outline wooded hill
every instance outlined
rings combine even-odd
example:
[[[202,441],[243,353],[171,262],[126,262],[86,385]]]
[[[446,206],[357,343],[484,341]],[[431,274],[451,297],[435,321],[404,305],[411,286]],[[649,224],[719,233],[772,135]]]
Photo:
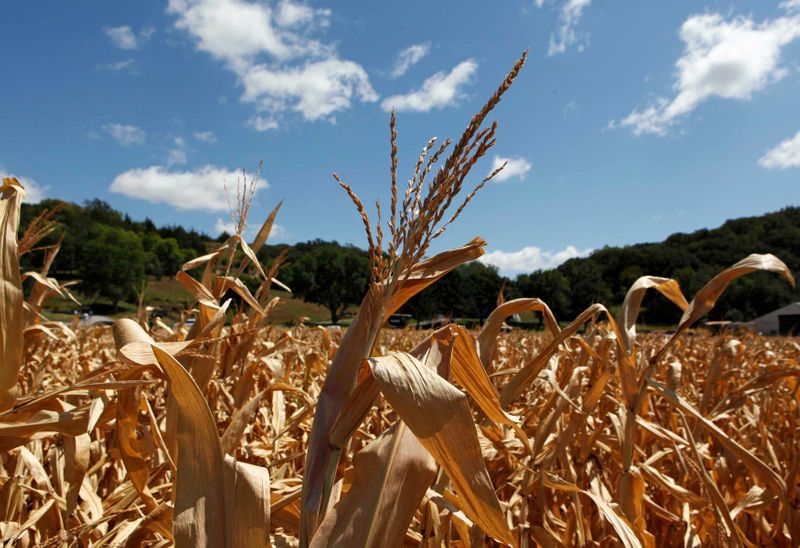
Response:
[[[586,258],[572,259],[553,270],[532,272],[506,280],[494,268],[475,262],[464,265],[411,300],[402,310],[421,320],[440,314],[462,318],[484,319],[492,310],[502,286],[507,298],[538,297],[548,303],[559,321],[569,321],[593,302],[601,302],[613,309],[621,303],[630,285],[643,274],[670,277],[678,280],[687,298],[721,270],[751,253],[774,253],[796,273],[800,272],[800,207],[787,207],[777,212],[727,221],[722,227],[672,235],[663,242],[603,248]],[[62,248],[50,271],[60,279],[82,279],[79,289],[84,295],[97,295],[112,301],[132,301],[144,278],[156,279],[174,274],[185,260],[205,252],[211,237],[179,226],[156,227],[151,220],[135,221],[99,200],[87,201],[83,206],[48,199],[36,205],[23,205],[21,230],[46,208],[59,207],[54,218],[60,227],[49,237],[53,241],[63,237]],[[338,321],[349,306],[355,305],[366,287],[369,267],[366,253],[360,248],[319,240],[290,245],[266,245],[258,253],[266,267],[282,252],[287,252],[286,264],[278,277],[292,288],[296,296],[329,308],[332,322]],[[797,292],[777,277],[762,273],[745,277],[733,283],[713,311],[710,319],[748,320],[800,298]],[[661,296],[647,296],[640,320],[652,324],[671,324],[678,320],[679,311]]]
[[[114,304],[125,301],[134,302],[137,292],[145,279],[173,276],[185,261],[205,252],[208,236],[179,226],[156,227],[152,220],[134,221],[102,200],[85,201],[83,206],[57,200],[45,200],[36,204],[21,204],[20,234],[32,219],[48,211],[53,213],[57,228],[42,242],[45,246],[61,240],[61,248],[50,269],[50,275],[62,280],[80,279],[78,289],[83,295],[103,297]],[[22,267],[26,270],[37,269],[41,263],[41,255],[32,252],[22,257]]]
[[[779,257],[796,273],[800,273],[800,207],[787,207],[777,212],[751,217],[729,220],[719,228],[699,230],[688,234],[677,233],[658,243],[645,243],[621,247],[604,247],[586,258],[568,260],[556,269],[523,274],[511,279],[500,276],[494,268],[475,262],[462,266],[409,301],[401,311],[420,319],[427,319],[439,314],[463,318],[484,319],[496,305],[496,297],[503,286],[506,298],[538,297],[547,302],[559,320],[569,321],[594,302],[600,302],[613,309],[621,304],[629,287],[641,275],[652,275],[676,278],[688,299],[717,273],[752,253],[771,253]],[[320,290],[335,294],[329,301],[339,302],[348,290],[332,290],[331,277],[349,286],[351,295],[361,295],[366,284],[368,266],[365,253],[355,248],[319,240],[299,244],[289,251],[287,266],[281,276],[295,292],[327,307],[326,298],[319,294]],[[748,320],[799,299],[800,295],[779,277],[765,273],[757,273],[735,281],[711,313],[710,319]],[[645,298],[641,319],[645,323],[669,325],[678,321],[681,312],[664,298],[654,292]],[[261,252],[265,260],[275,256],[289,246],[268,246]],[[338,262],[331,260],[340,249],[343,256]],[[342,261],[344,256],[351,257],[350,269]],[[351,258],[361,253],[362,261]],[[322,278],[315,284],[315,273]]]
[[[594,302],[621,304],[630,285],[641,275],[653,275],[673,278],[679,282],[688,299],[718,272],[752,253],[772,253],[784,261],[795,274],[800,273],[800,207],[788,207],[774,213],[730,220],[718,228],[699,230],[688,234],[676,233],[662,242],[603,248],[586,258],[569,260],[555,270],[518,276],[513,284],[516,295],[536,295],[548,302],[559,319],[570,319]],[[779,277],[764,272],[738,279],[730,286],[711,313],[710,318],[737,321],[748,320],[799,299],[800,295]],[[653,323],[674,323],[680,315],[676,308],[662,297],[650,295],[646,299],[642,321]]]

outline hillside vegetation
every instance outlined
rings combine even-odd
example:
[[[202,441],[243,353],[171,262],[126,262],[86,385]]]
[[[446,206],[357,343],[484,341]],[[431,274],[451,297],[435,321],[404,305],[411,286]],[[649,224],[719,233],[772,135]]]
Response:
[[[402,311],[420,320],[439,315],[484,320],[494,307],[501,287],[508,298],[537,297],[547,302],[558,319],[572,317],[594,302],[610,303],[612,309],[621,305],[628,287],[640,276],[655,273],[676,279],[686,293],[698,290],[712,275],[750,252],[771,253],[781,257],[792,270],[800,269],[800,207],[788,207],[774,213],[730,220],[717,228],[674,234],[662,242],[603,248],[586,258],[572,259],[553,270],[531,272],[508,280],[491,267],[475,262],[462,266],[408,302]],[[133,304],[145,278],[150,278],[154,289],[160,286],[152,281],[173,276],[182,263],[228,237],[225,233],[214,241],[206,234],[176,226],[157,227],[148,219],[138,223],[99,199],[80,205],[49,200],[35,205],[23,205],[21,224],[23,231],[29,221],[48,208],[57,208],[54,217],[59,228],[47,239],[51,243],[63,237],[61,250],[54,260],[53,271],[61,279],[80,278],[79,294]],[[290,246],[286,244],[264,245],[257,255],[267,267],[284,253],[286,261],[280,277],[299,298],[327,309],[303,309],[315,320],[328,319],[336,323],[347,308],[357,303],[366,288],[369,275],[368,253],[359,248],[318,239]],[[800,298],[795,290],[770,276],[758,274],[734,283],[711,314],[710,319],[749,320]],[[646,299],[641,318],[645,324],[672,324],[680,315],[665,299],[657,296]],[[255,280],[245,276],[244,281],[254,287]],[[158,300],[161,294],[156,290],[151,296]]]
[[[558,317],[572,317],[593,302],[621,304],[630,285],[642,275],[657,275],[676,279],[687,294],[693,294],[718,271],[750,252],[776,254],[793,270],[800,268],[800,207],[788,207],[779,211],[763,215],[729,220],[718,228],[699,230],[688,234],[678,233],[659,243],[646,243],[622,247],[604,247],[586,258],[569,260],[554,270],[518,276],[511,286],[515,295],[539,297],[547,302]],[[710,314],[710,319],[748,320],[800,298],[795,289],[766,274],[756,274],[733,283]],[[664,298],[647,299],[641,318],[646,323],[674,324],[681,315]]]

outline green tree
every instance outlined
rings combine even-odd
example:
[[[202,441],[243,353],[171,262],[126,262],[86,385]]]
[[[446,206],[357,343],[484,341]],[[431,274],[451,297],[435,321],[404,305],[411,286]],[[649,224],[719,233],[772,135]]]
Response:
[[[401,309],[402,313],[411,314],[416,321],[432,319],[440,314],[451,318],[462,316],[471,306],[471,302],[467,302],[463,274],[459,267],[440,279],[410,299]]]
[[[156,278],[160,278],[174,275],[188,258],[187,253],[181,249],[176,239],[171,237],[163,238],[156,232],[145,232],[140,236],[146,255],[146,261],[145,270],[147,274]]]
[[[120,301],[133,297],[144,278],[145,251],[139,238],[134,232],[99,224],[91,228],[83,250],[79,270],[82,281],[80,286],[85,293],[109,299],[115,309]]]
[[[503,283],[503,278],[499,275],[496,267],[487,265],[476,260],[459,267],[455,273],[459,279],[459,295],[453,305],[458,316],[463,317],[476,318],[481,322],[487,318],[497,305],[497,299]]]
[[[125,222],[122,214],[114,209],[105,201],[98,199],[93,199],[84,201],[83,214],[94,222],[109,225],[119,225]]]
[[[516,283],[521,297],[538,298],[547,304],[557,319],[568,319],[571,302],[571,289],[569,280],[560,270],[550,270],[544,271],[540,270],[531,274],[518,276]]]
[[[178,241],[170,237],[168,238],[160,238],[152,250],[158,260],[161,268],[160,276],[173,276],[178,272],[183,264],[190,258],[179,246]]]
[[[409,300],[401,311],[410,314],[418,321],[432,318],[437,315],[443,315],[455,318],[473,318],[483,321],[496,306],[497,297],[504,280],[498,273],[495,267],[486,265],[477,261],[473,261],[457,268]]]
[[[360,302],[368,286],[370,265],[366,252],[351,246],[341,246],[334,242],[317,241],[298,245],[290,257],[291,264],[283,270],[288,284],[296,295],[301,296],[304,300],[323,305],[329,310],[332,324],[338,323],[348,306]]]
[[[571,291],[571,304],[567,317],[571,318],[579,314],[593,303],[611,304],[611,291],[603,276],[603,269],[593,256],[586,259],[573,259],[566,262],[559,270],[569,279]]]

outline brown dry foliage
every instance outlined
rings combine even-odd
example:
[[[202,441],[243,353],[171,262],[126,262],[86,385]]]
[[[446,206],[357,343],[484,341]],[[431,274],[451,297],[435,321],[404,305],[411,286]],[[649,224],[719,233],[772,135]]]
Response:
[[[384,320],[413,295],[455,267],[482,254],[483,240],[424,259],[429,244],[474,195],[472,191],[453,214],[446,214],[472,165],[493,143],[494,127],[481,131],[481,123],[521,68],[523,58],[454,148],[424,193],[424,178],[444,153],[426,146],[404,197],[397,194],[395,124],[392,116],[392,197],[385,244],[382,224],[373,225],[360,201],[346,184],[368,231],[374,274],[358,316],[347,331],[299,325],[288,330],[268,323],[280,261],[265,271],[254,254],[265,242],[278,210],[272,212],[251,246],[237,233],[214,252],[186,263],[177,277],[196,298],[193,326],[121,320],[112,327],[70,327],[44,320],[40,313],[47,297],[69,291],[46,273],[57,247],[47,248],[41,271],[19,275],[18,258],[46,234],[48,217],[17,246],[20,183],[5,179],[2,190],[0,352],[0,535],[8,545],[119,546],[276,546],[609,545],[796,545],[800,540],[798,507],[800,346],[789,338],[766,338],[751,334],[714,336],[691,328],[736,277],[758,270],[773,270],[794,284],[790,271],[772,255],[752,255],[713,278],[689,304],[674,281],[646,276],[635,283],[617,320],[596,304],[562,329],[545,303],[535,298],[501,303],[479,333],[451,325],[432,333],[383,329]],[[674,336],[634,332],[642,294],[654,287],[685,311]],[[547,332],[502,331],[503,319],[523,309],[544,314]],[[243,227],[254,183],[245,181],[234,214]],[[263,282],[254,295],[238,278],[244,271],[258,274]],[[228,291],[239,294],[243,306],[231,311]],[[24,296],[20,279],[32,278],[32,291]]]

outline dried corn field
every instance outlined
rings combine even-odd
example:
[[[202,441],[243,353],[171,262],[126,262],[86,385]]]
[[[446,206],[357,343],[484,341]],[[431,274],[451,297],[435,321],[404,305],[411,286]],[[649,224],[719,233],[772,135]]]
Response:
[[[253,186],[240,188],[235,206],[239,231],[215,251],[187,262],[176,276],[197,302],[176,325],[148,321],[143,305],[137,319],[121,319],[112,327],[81,327],[48,321],[41,314],[48,297],[69,297],[69,286],[47,276],[58,245],[36,247],[54,226],[45,214],[17,237],[22,186],[15,179],[4,179],[0,204],[0,364],[0,533],[8,545],[33,546],[276,546],[683,545],[796,545],[800,540],[797,488],[800,459],[797,431],[800,346],[789,338],[715,336],[691,329],[736,278],[763,269],[795,282],[787,267],[772,255],[751,255],[713,278],[689,302],[674,280],[645,275],[632,286],[616,318],[597,303],[569,323],[559,323],[542,300],[531,298],[502,302],[478,332],[454,324],[433,332],[383,329],[385,320],[415,294],[461,264],[481,256],[485,242],[477,237],[462,247],[429,256],[430,243],[456,218],[486,180],[457,201],[469,169],[494,143],[495,125],[482,129],[484,120],[522,67],[524,56],[457,143],[427,144],[406,189],[398,188],[395,122],[391,119],[391,202],[374,223],[351,187],[341,183],[356,205],[366,228],[372,265],[372,280],[353,324],[346,330],[270,325],[271,287],[279,283],[281,259],[264,269],[256,257],[279,211],[272,212],[252,243],[242,238]],[[635,325],[646,290],[653,289],[684,311],[674,333],[637,335]],[[505,319],[524,310],[541,314],[546,330],[541,333],[503,330]],[[40,271],[20,273],[19,256],[28,252],[42,255]],[[239,278],[244,272],[260,275],[261,286],[253,293]]]

